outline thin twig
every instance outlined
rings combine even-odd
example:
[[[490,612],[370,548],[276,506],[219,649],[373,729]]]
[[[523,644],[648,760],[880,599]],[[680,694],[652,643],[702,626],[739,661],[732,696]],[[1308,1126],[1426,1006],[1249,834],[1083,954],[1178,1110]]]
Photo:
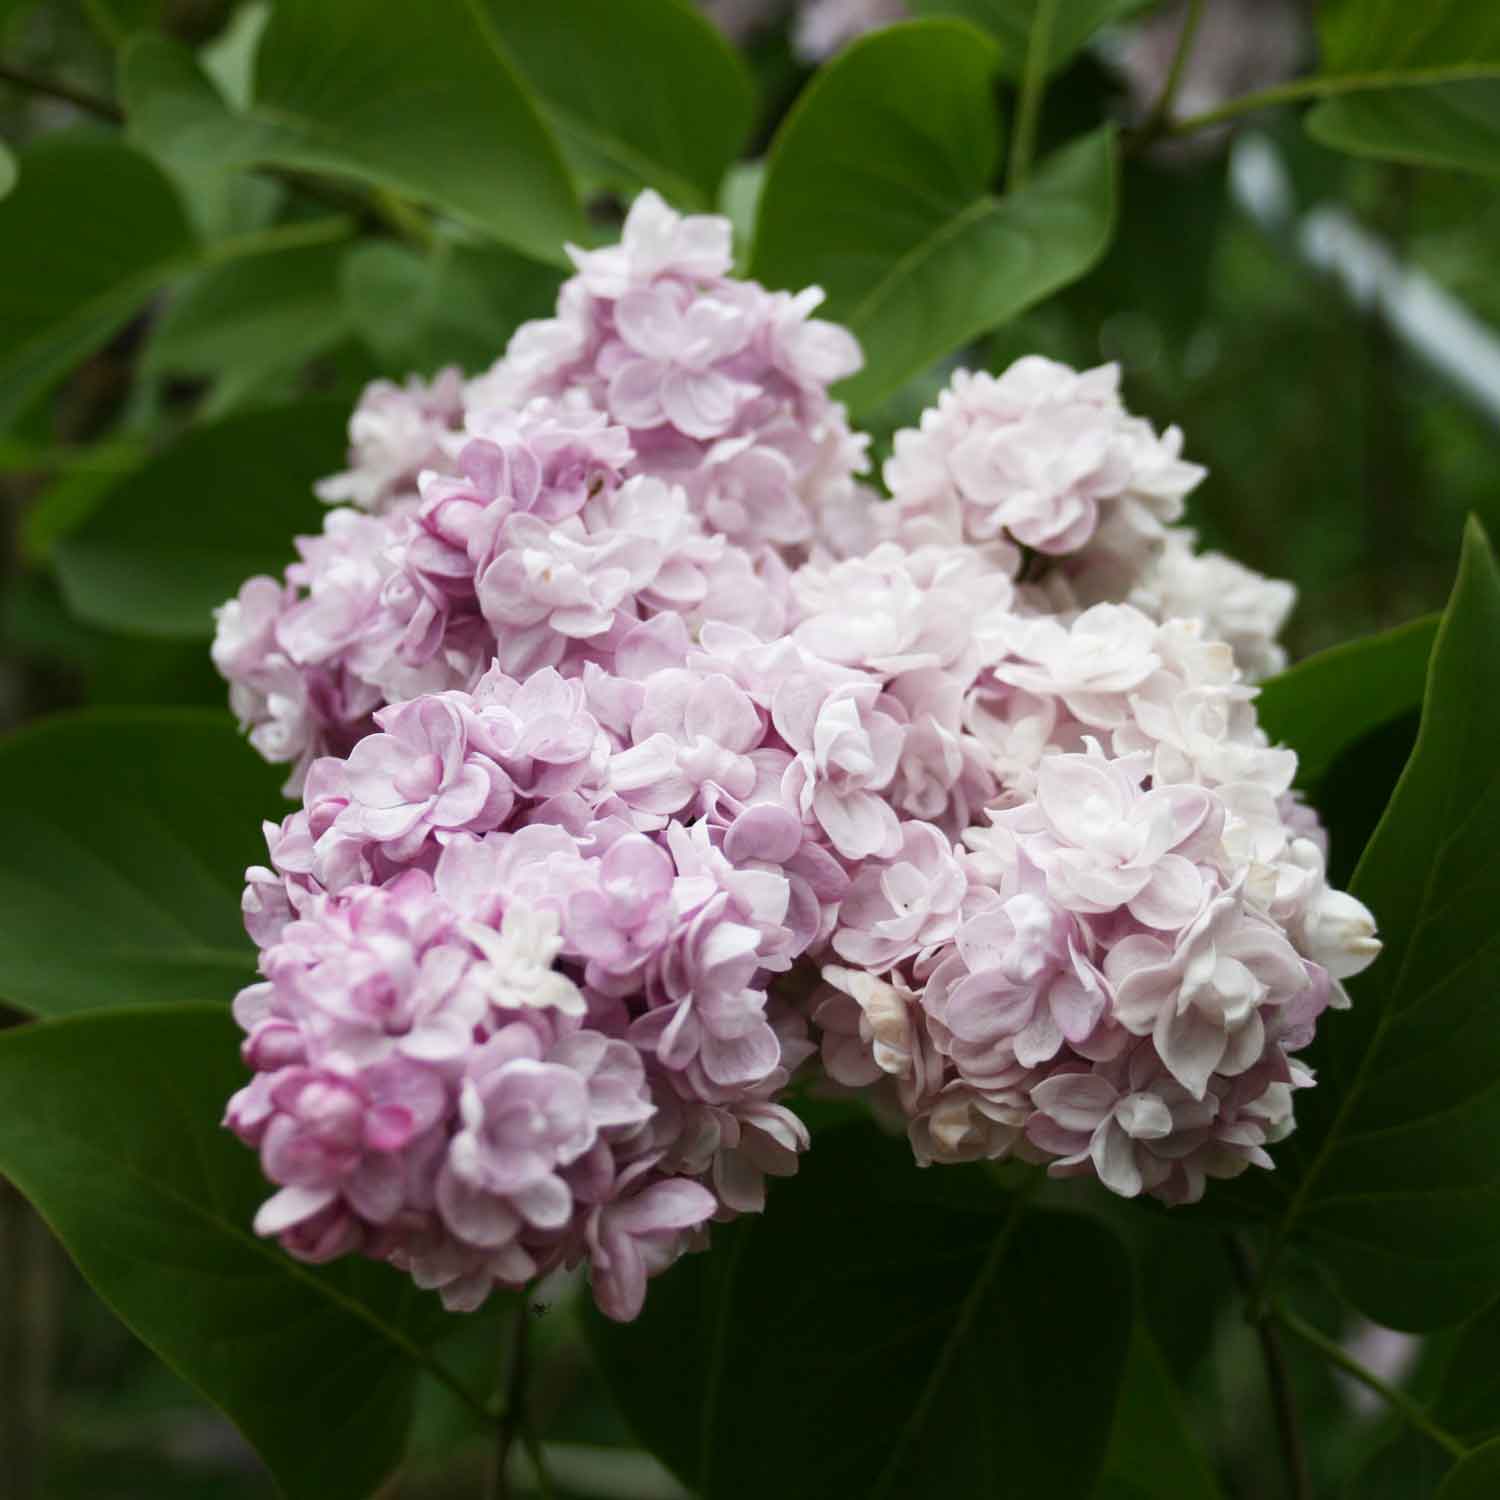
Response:
[[[1237,1283],[1246,1299],[1246,1315],[1256,1330],[1260,1345],[1287,1478],[1289,1500],[1312,1500],[1313,1492],[1293,1391],[1276,1327],[1271,1318],[1255,1304],[1257,1278],[1253,1257],[1242,1239],[1234,1235],[1227,1235],[1226,1245]]]
[[[111,101],[57,80],[44,78],[6,63],[0,63],[0,81],[26,92],[65,102],[82,111],[113,124],[124,124],[124,116],[121,110]]]
[[[1042,101],[1046,85],[1052,27],[1057,0],[1038,0],[1029,32],[1026,57],[1013,130],[1007,177],[1007,189],[1013,192],[1025,185],[1035,147]]]
[[[1167,77],[1160,93],[1139,131],[1136,143],[1138,148],[1143,148],[1169,129],[1175,100],[1190,56],[1205,7],[1205,0],[1187,0],[1187,10],[1177,41]]]
[[[1431,85],[1494,80],[1500,77],[1500,65],[1490,62],[1411,69],[1395,69],[1363,73],[1314,75],[1293,80],[1229,100],[1225,104],[1169,124],[1163,134],[1176,138],[1278,105],[1310,101],[1381,89],[1403,89]]]
[[[1434,1421],[1422,1407],[1398,1387],[1391,1385],[1353,1358],[1334,1341],[1286,1307],[1277,1306],[1272,1315],[1285,1329],[1315,1349],[1332,1364],[1376,1393],[1408,1422],[1457,1459],[1463,1459],[1471,1451],[1464,1443]]]
[[[488,1491],[491,1500],[511,1500],[510,1461],[515,1442],[525,1426],[525,1395],[529,1374],[529,1302],[524,1293],[517,1301],[509,1346],[506,1352],[508,1374],[505,1383],[506,1391],[496,1422],[493,1464]]]

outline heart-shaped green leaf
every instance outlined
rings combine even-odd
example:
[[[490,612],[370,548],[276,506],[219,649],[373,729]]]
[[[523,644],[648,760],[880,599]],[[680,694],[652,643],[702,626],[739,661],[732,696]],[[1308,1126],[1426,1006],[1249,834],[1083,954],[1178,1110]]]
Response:
[[[576,196],[558,148],[480,7],[480,0],[429,0],[421,6],[380,4],[375,0],[279,0],[259,42],[252,107],[243,114],[232,111],[185,49],[160,36],[138,36],[122,56],[122,89],[133,128],[197,172],[233,172],[256,164],[354,177],[444,210],[504,243],[545,260],[561,262],[563,242],[584,230]]]
[[[414,1377],[430,1361],[425,1348],[445,1320],[434,1299],[388,1268],[359,1260],[319,1269],[301,1265],[252,1234],[255,1207],[270,1193],[255,1156],[219,1125],[227,1097],[246,1080],[237,1056],[238,1030],[223,1007],[118,1010],[17,1028],[0,1035],[0,1169],[37,1207],[104,1300],[163,1359],[227,1412],[259,1451],[290,1500],[365,1500],[400,1458],[410,1417]]]
[[[500,356],[516,326],[528,319],[546,316],[552,309],[562,277],[555,268],[497,247],[471,247],[442,243],[426,254],[388,241],[371,241],[356,247],[342,267],[341,293],[348,316],[362,340],[388,369],[429,373],[453,362],[472,374],[488,367]]]
[[[1322,143],[1359,155],[1500,175],[1500,8],[1471,0],[1426,0],[1419,6],[1400,0],[1331,0],[1318,11],[1324,75],[1331,96],[1307,115],[1307,130]]]
[[[171,184],[152,161],[120,140],[63,134],[42,139],[22,153],[15,187],[0,200],[0,430],[12,423],[34,397],[110,338],[165,281],[192,265],[199,246]]]
[[[1024,189],[1001,197],[992,192],[1001,147],[994,92],[995,47],[983,33],[959,21],[925,21],[893,26],[852,45],[815,79],[784,124],[772,149],[756,229],[752,273],[772,287],[818,285],[827,293],[826,315],[849,326],[863,345],[867,365],[838,392],[856,408],[867,408],[920,369],[1080,276],[1101,256],[1108,243],[1114,218],[1114,150],[1108,129],[1080,138],[1041,163]]]
[[[152,332],[142,363],[143,374],[212,378],[215,386],[198,414],[200,419],[223,414],[263,381],[283,371],[293,371],[349,336],[352,324],[339,296],[340,268],[350,247],[338,240],[292,247],[240,258],[206,270],[177,294]]]
[[[1090,1500],[1222,1500],[1222,1492],[1203,1453],[1184,1418],[1180,1398],[1162,1356],[1144,1325],[1138,1321],[1131,1339],[1130,1352],[1103,1472]]]
[[[1001,71],[1014,79],[1022,76],[1040,5],[1049,3],[1052,11],[1047,36],[1047,72],[1054,72],[1072,58],[1097,29],[1140,9],[1152,0],[911,0],[910,9],[918,16],[957,16],[984,28],[996,41]]]
[[[633,196],[641,186],[652,186],[684,208],[709,209],[715,204],[719,181],[750,129],[754,105],[753,84],[743,63],[714,25],[684,0],[484,0],[504,46],[536,94],[581,182]]]
[[[148,635],[207,640],[213,635],[213,609],[235,594],[243,580],[258,573],[278,573],[292,558],[292,537],[319,529],[325,509],[313,495],[312,482],[342,466],[347,409],[337,402],[319,399],[295,406],[249,411],[188,431],[182,438],[117,483],[78,528],[55,545],[54,559],[69,606],[82,618],[106,627]]]
[[[1398,1328],[1427,1329],[1474,1314],[1500,1292],[1500,963],[1495,914],[1500,907],[1500,757],[1500,568],[1479,524],[1469,523],[1457,582],[1434,644],[1417,745],[1353,879],[1352,891],[1375,912],[1386,947],[1379,961],[1351,985],[1353,1009],[1324,1019],[1318,1052],[1318,1087],[1299,1097],[1299,1129],[1269,1185],[1282,1197],[1279,1235],[1298,1238],[1330,1268],[1351,1300],[1376,1321]]]
[[[642,1440],[705,1500],[778,1495],[788,1500],[945,1495],[1022,1500],[1043,1494],[1088,1495],[1103,1461],[1129,1340],[1133,1300],[1125,1252],[1101,1225],[1077,1216],[1026,1211],[979,1168],[916,1169],[907,1146],[860,1125],[821,1134],[795,1178],[774,1188],[765,1214],[719,1230],[707,1255],[689,1257],[652,1286],[642,1318],[630,1326],[591,1321],[594,1345],[617,1398]]]
[[[1439,617],[1434,614],[1369,638],[1344,643],[1314,655],[1261,685],[1257,707],[1260,722],[1272,739],[1292,746],[1299,756],[1298,780],[1304,785],[1315,785],[1342,751],[1373,730],[1420,706]]]
[[[0,850],[0,998],[27,1011],[50,1016],[136,1001],[151,1003],[230,997],[254,976],[254,952],[239,921],[239,898],[245,866],[265,859],[258,819],[279,814],[278,771],[263,764],[237,736],[227,715],[199,710],[99,711],[45,721],[0,740],[0,821],[7,832]]]

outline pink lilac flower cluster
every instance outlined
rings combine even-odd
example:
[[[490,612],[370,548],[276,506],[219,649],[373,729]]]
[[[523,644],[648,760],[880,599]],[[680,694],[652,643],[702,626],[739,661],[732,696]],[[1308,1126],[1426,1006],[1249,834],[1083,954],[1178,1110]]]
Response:
[[[918,430],[897,435],[883,503],[861,484],[865,447],[827,390],[860,360],[848,333],[812,317],[817,292],[786,295],[731,277],[727,222],[679,215],[645,193],[615,247],[579,253],[553,318],[525,326],[484,375],[372,386],[351,420],[351,466],[319,489],[336,506],[281,579],[254,578],[220,612],[215,654],[253,743],[290,766],[300,807],[268,830],[269,865],[249,870],[244,906],[262,974],[235,1002],[251,1077],[226,1116],[276,1187],[255,1225],[304,1260],[359,1253],[393,1262],[456,1308],[582,1262],[608,1315],[634,1317],[650,1276],[705,1240],[709,1223],[763,1208],[766,1176],[793,1173],[809,1133],[784,1099],[793,1080],[863,1092],[907,1130],[919,1163],[1016,1156],[1177,1202],[1254,1163],[1292,1126],[1292,1093],[1312,1080],[1294,1056],[1378,947],[1367,911],[1327,885],[1321,832],[1291,789],[1296,760],[1257,727],[1252,677],[1274,667],[1289,591],[1223,558],[1199,557],[1176,520],[1200,471],[1119,402],[1116,374],[1026,359],[1000,376],[960,374]]]

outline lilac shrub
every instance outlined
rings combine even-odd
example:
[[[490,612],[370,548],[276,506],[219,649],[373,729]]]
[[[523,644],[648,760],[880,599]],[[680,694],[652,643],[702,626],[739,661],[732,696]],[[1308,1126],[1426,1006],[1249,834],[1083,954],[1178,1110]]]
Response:
[[[1182,506],[1203,472],[1120,402],[1117,372],[1025,358],[998,377],[960,372],[916,429],[897,434],[881,500],[870,485],[865,443],[828,390],[861,362],[850,334],[814,316],[819,292],[776,293],[731,276],[728,221],[679,215],[643,193],[615,247],[580,253],[551,318],[523,326],[488,372],[371,386],[350,422],[350,468],[318,486],[333,509],[281,579],[254,578],[220,612],[214,654],[244,728],[302,804],[267,832],[269,865],[248,871],[244,910],[263,976],[235,1002],[252,1077],[226,1115],[275,1186],[255,1226],[307,1261],[358,1253],[393,1262],[456,1309],[582,1261],[607,1315],[634,1318],[650,1277],[705,1240],[711,1223],[763,1209],[767,1177],[793,1173],[810,1136],[784,1098],[793,1081],[866,1095],[925,1164],[1014,1157],[1178,1204],[1255,1164],[1293,1127],[1293,1095],[1314,1081],[1295,1056],[1379,946],[1365,908],[1326,883],[1323,835],[1292,789],[1296,760],[1257,727],[1254,680],[1277,668],[1290,588],[1195,547]]]

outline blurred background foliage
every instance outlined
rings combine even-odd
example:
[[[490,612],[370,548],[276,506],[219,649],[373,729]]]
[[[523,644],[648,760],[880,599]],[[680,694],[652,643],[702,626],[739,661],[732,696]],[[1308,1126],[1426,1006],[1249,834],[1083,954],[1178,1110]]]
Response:
[[[1442,607],[1467,511],[1500,533],[1500,180],[1347,157],[1312,142],[1289,115],[1268,112],[1229,133],[1159,147],[1125,162],[1119,231],[1107,258],[1084,279],[986,338],[968,357],[996,368],[1034,351],[1082,365],[1118,359],[1133,408],[1187,432],[1187,454],[1210,468],[1190,515],[1206,542],[1297,585],[1301,601],[1288,634],[1293,657]],[[195,428],[291,401],[323,416],[315,438],[335,467],[345,411],[370,378],[493,358],[517,323],[547,308],[561,272],[460,236],[439,238],[405,203],[381,190],[335,189],[294,170],[205,183],[194,197],[188,164],[189,215],[216,231],[311,225],[305,242],[175,277],[68,377],[25,405],[0,439],[0,726],[79,704],[222,704],[202,628],[119,634],[90,606],[89,523],[99,503],[155,453]],[[242,1500],[272,1495],[271,1483],[233,1429],[138,1343],[93,1296],[18,1196],[1,1186],[0,1491],[19,1500]],[[229,99],[242,98],[265,6],[222,0],[0,0],[0,194],[9,188],[14,152],[54,132],[103,137],[119,112],[118,53],[124,37],[149,26],[192,48]],[[1279,1466],[1251,1328],[1235,1310],[1224,1260],[1172,1234],[1151,1245],[1145,1298],[1165,1361],[1186,1392],[1227,1493],[1249,1500],[1279,1491]],[[536,1410],[559,1490],[575,1496],[670,1496],[681,1491],[629,1438],[566,1314],[538,1321]],[[1335,1493],[1350,1474],[1361,1498],[1418,1494],[1421,1445],[1363,1467],[1394,1429],[1299,1346],[1290,1352],[1319,1493]],[[1175,35],[1175,7],[1124,5],[1117,12],[1150,12],[1104,34],[1053,83],[1042,120],[1043,150],[1108,116],[1136,119],[1153,92],[1151,27]],[[424,1500],[475,1494],[493,1445],[429,1391],[413,1461],[389,1495]],[[1276,36],[1256,38],[1251,6],[1234,7],[1240,21],[1200,37],[1205,107],[1272,78],[1241,79],[1245,50],[1270,49],[1288,72],[1311,61],[1311,6],[1266,5]],[[808,74],[786,6],[742,41],[758,86],[752,156],[762,150]],[[1437,359],[1395,304],[1414,292],[1458,316],[1471,338]],[[941,387],[946,368],[914,381],[873,415],[877,452]],[[1452,1336],[1384,1348],[1417,1392],[1433,1391]],[[482,1372],[495,1359],[510,1306],[472,1319],[450,1361]],[[109,236],[111,206],[79,203],[79,235]],[[725,207],[744,223],[754,171],[730,174]],[[1304,1314],[1337,1328],[1339,1315],[1314,1284],[1303,1289]],[[618,223],[619,199],[603,194],[587,205],[602,234]],[[203,504],[238,477],[210,466],[202,472]],[[1369,253],[1332,263],[1326,247],[1352,237]],[[315,526],[316,504],[295,494],[286,503]],[[156,144],[171,159],[172,121]],[[288,534],[280,510],[262,529]]]

